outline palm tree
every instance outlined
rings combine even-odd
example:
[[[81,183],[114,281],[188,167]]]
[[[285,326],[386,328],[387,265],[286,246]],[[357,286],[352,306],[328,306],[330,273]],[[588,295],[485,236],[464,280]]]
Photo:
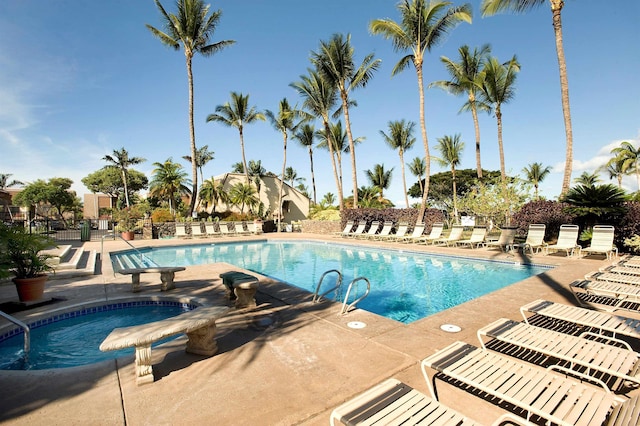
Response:
[[[542,182],[551,171],[551,166],[545,166],[541,163],[535,162],[522,169],[525,174],[525,178],[529,181],[533,183],[535,191],[535,199],[539,199],[538,189],[539,191],[539,183]]]
[[[316,204],[316,190],[314,170],[313,163],[313,145],[315,141],[315,129],[313,125],[309,124],[303,124],[300,128],[293,136],[299,143],[302,147],[307,147],[309,155],[310,163],[310,168],[312,185],[313,197],[313,203]]]
[[[413,136],[413,130],[415,126],[415,123],[410,121],[401,120],[399,121],[388,121],[389,135],[385,134],[381,129],[380,133],[387,145],[393,149],[398,151],[400,161],[404,195],[405,199],[406,207],[409,208],[409,204],[407,192],[405,171],[404,162],[404,153],[411,148],[412,148],[416,140]]]
[[[480,132],[478,118],[477,114],[478,108],[485,109],[484,104],[476,102],[478,95],[482,90],[482,80],[485,75],[481,72],[483,63],[490,53],[491,49],[490,45],[486,44],[479,48],[475,48],[471,53],[469,46],[463,45],[458,49],[460,61],[456,62],[445,56],[440,57],[451,77],[451,80],[442,80],[431,83],[428,87],[438,87],[447,91],[455,95],[467,94],[467,100],[460,111],[470,111],[473,119],[475,133],[476,151],[476,159],[477,175],[478,179],[482,179],[482,173],[480,143]]]
[[[426,162],[424,158],[416,157],[412,161],[412,162],[407,164],[411,173],[418,178],[418,182],[420,189],[421,194],[424,192],[423,188],[422,177],[425,176],[426,170]]]
[[[402,0],[397,6],[402,18],[399,24],[390,19],[378,19],[370,22],[370,31],[391,40],[395,50],[401,52],[409,52],[394,67],[392,71],[393,76],[408,68],[412,64],[416,71],[419,92],[420,114],[420,123],[426,163],[425,180],[418,221],[423,222],[429,189],[430,169],[430,157],[425,118],[423,75],[424,54],[445,40],[449,32],[462,22],[472,23],[472,12],[471,5],[467,3],[460,6],[450,7],[450,2],[435,0],[430,1],[422,0]]]
[[[636,149],[633,144],[627,141],[623,141],[620,146],[612,149],[611,153],[615,155],[615,158],[621,162],[621,171],[624,173],[635,173],[637,179],[639,191],[640,189],[640,148]]]
[[[243,94],[235,92],[231,92],[231,101],[222,105],[218,105],[215,109],[215,113],[207,116],[206,121],[209,122],[214,121],[219,122],[227,126],[237,128],[239,132],[243,168],[245,175],[247,185],[249,181],[248,169],[245,156],[244,140],[243,133],[244,125],[252,123],[258,120],[265,121],[265,116],[260,112],[258,112],[254,106],[249,107],[249,95],[244,96]]]
[[[150,183],[150,194],[162,200],[166,200],[169,206],[170,212],[175,214],[175,209],[177,205],[177,197],[186,196],[191,196],[192,194],[188,186],[191,183],[181,165],[172,161],[172,158],[168,158],[165,162],[153,162],[154,170],[152,171],[153,177]]]
[[[127,151],[124,147],[119,150],[113,150],[113,156],[109,155],[105,155],[102,159],[110,163],[104,168],[114,168],[119,170],[121,174],[124,190],[125,200],[127,208],[130,207],[129,193],[128,188],[128,168],[133,165],[139,164],[147,160],[141,157],[130,157]]]
[[[578,177],[573,180],[577,185],[589,187],[594,187],[600,182],[600,178],[596,172],[590,173],[585,171]]]
[[[515,97],[515,83],[520,67],[515,55],[512,59],[506,63],[502,64],[494,57],[487,59],[484,64],[484,71],[485,77],[483,83],[483,90],[482,94],[483,102],[493,106],[493,108],[497,122],[497,129],[500,163],[501,178],[504,185],[506,178],[502,132],[502,105],[508,102]]]
[[[379,192],[378,199],[383,200],[384,198],[383,190],[388,189],[391,183],[393,168],[386,171],[383,164],[375,164],[373,170],[365,170],[365,174],[373,186],[376,187]]]
[[[457,134],[452,136],[447,135],[437,139],[438,143],[437,148],[440,151],[441,157],[436,161],[443,166],[449,166],[451,169],[452,178],[453,208],[453,213],[457,224],[458,222],[457,198],[456,175],[456,167],[461,163],[462,152],[464,148],[464,142],[460,140],[461,134]]]
[[[199,53],[206,57],[211,55],[236,42],[232,40],[224,40],[210,44],[210,39],[214,32],[221,16],[221,10],[214,11],[209,15],[209,5],[205,5],[202,0],[175,0],[178,11],[177,15],[167,13],[159,0],[154,0],[163,18],[163,22],[166,32],[159,30],[149,24],[145,25],[162,43],[178,51],[181,45],[185,53],[189,92],[189,121],[191,158],[196,158],[196,147],[194,121],[194,98],[192,64],[192,59],[195,54]],[[192,161],[192,196],[188,214],[191,215],[195,207],[198,184],[197,179],[197,168],[196,163]]]
[[[282,172],[280,176],[279,183],[278,213],[277,226],[278,232],[280,232],[280,224],[282,217],[282,211],[283,189],[285,176],[287,155],[287,145],[289,133],[295,133],[303,122],[309,118],[306,113],[296,108],[290,106],[287,99],[283,98],[280,102],[277,114],[270,110],[265,111],[266,116],[276,130],[281,132],[283,136],[283,159]]]
[[[610,179],[616,178],[618,183],[618,188],[622,188],[622,180],[625,173],[623,170],[623,163],[614,157],[607,162],[605,166],[604,166],[599,169],[606,171],[609,175]]]
[[[244,209],[247,205],[251,207],[259,202],[256,196],[256,189],[250,185],[239,182],[230,189],[229,196],[230,202],[234,205],[241,206],[241,214],[244,214]]]
[[[11,187],[25,184],[22,181],[14,180],[9,181],[9,178],[13,175],[11,174],[6,174],[2,173],[1,175],[0,173],[0,189],[5,189]]]
[[[367,55],[358,67],[354,62],[354,49],[351,44],[351,36],[347,34],[346,38],[341,34],[334,34],[328,42],[322,41],[318,52],[312,52],[312,61],[318,70],[323,79],[327,80],[331,86],[336,87],[340,95],[351,156],[354,205],[357,209],[357,175],[355,145],[352,133],[349,112],[349,106],[352,101],[349,97],[351,90],[366,86],[381,63],[381,59],[375,59],[373,54]]]
[[[210,204],[212,207],[212,213],[216,213],[216,207],[219,202],[229,203],[229,196],[225,190],[222,182],[216,182],[212,176],[209,180],[205,180],[202,185],[200,189],[199,196],[200,201],[204,202],[206,209]]]
[[[293,187],[295,186],[296,182],[300,185],[301,184],[306,180],[304,177],[299,177],[296,170],[292,167],[287,167],[284,174],[284,180],[289,182],[290,186]]]
[[[544,4],[548,2],[550,4],[552,13],[552,20],[555,36],[556,51],[559,69],[562,104],[566,138],[566,152],[565,167],[561,194],[565,193],[570,189],[573,158],[573,149],[572,130],[567,73],[563,44],[562,25],[561,14],[565,1],[563,0],[482,0],[481,7],[482,16],[490,16],[500,12],[509,10],[517,13],[525,11]]]
[[[203,171],[203,167],[209,162],[214,159],[214,152],[208,150],[208,145],[205,145],[198,149],[197,149],[195,158],[196,160],[196,166],[200,173],[200,177],[202,182],[204,183]],[[181,157],[190,163],[192,162],[192,158],[189,154]]]
[[[330,126],[329,111],[334,108],[338,96],[336,88],[323,79],[317,70],[308,70],[308,76],[304,75],[300,76],[301,81],[289,84],[296,90],[303,100],[303,106],[314,115],[322,119],[323,128],[326,135],[331,135]],[[341,179],[339,176],[334,157],[333,146],[330,142],[327,146],[329,152],[335,181],[338,193],[340,212],[344,209],[343,193]]]
[[[334,194],[329,192],[330,193],[326,193],[321,201],[321,204],[324,204],[330,206],[334,204],[335,202],[335,196]]]

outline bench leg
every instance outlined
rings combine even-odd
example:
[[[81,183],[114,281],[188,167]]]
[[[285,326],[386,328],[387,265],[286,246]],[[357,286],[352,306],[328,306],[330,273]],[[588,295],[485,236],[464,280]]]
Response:
[[[214,355],[217,351],[217,343],[215,340],[216,326],[214,322],[208,326],[187,333],[188,341],[186,347],[186,352],[201,355],[209,356]]]
[[[256,305],[255,295],[257,290],[257,282],[254,284],[253,282],[248,288],[244,288],[237,286],[235,287],[234,292],[237,297],[235,301],[235,307],[239,309],[244,308],[255,307]]]
[[[151,345],[150,343],[146,345],[136,346],[135,351],[135,367],[136,381],[137,385],[141,385],[151,383],[153,383],[154,379],[152,367],[151,362]]]
[[[131,275],[132,277],[132,292],[139,292],[140,290],[140,273],[135,273]]]
[[[175,274],[175,272],[170,271],[172,272],[162,272],[161,275],[161,291],[165,291],[170,290],[175,288],[174,280]]]

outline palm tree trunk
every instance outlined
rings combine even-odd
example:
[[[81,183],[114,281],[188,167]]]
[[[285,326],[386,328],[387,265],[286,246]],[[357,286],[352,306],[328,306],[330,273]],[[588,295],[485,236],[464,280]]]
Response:
[[[243,166],[244,171],[246,180],[246,184],[249,185],[250,183],[248,169],[245,156],[245,152],[243,134],[243,130],[241,126],[239,129],[241,151]]]
[[[566,138],[566,152],[565,167],[562,186],[562,195],[570,189],[573,157],[573,145],[572,130],[567,72],[563,46],[561,13],[564,2],[563,0],[551,0],[552,8],[553,27],[554,29],[557,55],[560,77],[561,96],[564,121]]]
[[[503,185],[506,184],[506,175],[505,168],[504,155],[502,135],[502,116],[499,103],[496,107],[495,113],[497,122],[497,133],[499,149],[499,156],[500,164],[501,180]]]
[[[310,167],[312,184],[313,198],[314,205],[315,204],[317,204],[316,193],[315,177],[314,173],[313,160],[313,152],[311,146],[309,146]]]
[[[401,165],[401,170],[403,186],[406,208],[409,208],[409,204],[407,192],[406,181],[405,170],[405,166],[403,156],[403,151],[399,149],[399,154]]]
[[[469,96],[469,100],[471,105],[471,111],[474,124],[475,138],[476,159],[477,167],[477,175],[478,179],[482,179],[481,153],[480,148],[480,132],[477,111],[474,94],[470,92]]]
[[[420,119],[421,131],[425,153],[425,160],[426,164],[425,171],[425,182],[421,202],[420,209],[418,214],[417,223],[424,223],[424,215],[426,210],[427,200],[429,190],[430,176],[430,157],[428,141],[425,120],[425,108],[422,66],[422,62],[420,62],[415,64],[418,81],[420,105]]]
[[[196,158],[197,152],[195,140],[194,113],[194,96],[193,83],[192,66],[191,55],[189,51],[185,50],[187,71],[188,75],[189,97],[189,119],[190,141],[192,164],[192,175],[193,179],[192,186],[192,191],[190,205],[188,215],[191,216],[194,210],[197,196],[198,181],[197,172],[197,168],[195,160]]]
[[[348,138],[350,151],[352,171],[353,195],[353,208],[356,209],[358,208],[358,195],[357,176],[356,159],[355,150],[355,146],[351,129],[349,115],[348,107],[347,96],[346,92],[341,91],[341,95],[342,101],[345,120],[345,126]]]
[[[342,186],[341,178],[339,177],[335,159],[333,146],[331,138],[331,134],[328,117],[323,117],[323,123],[327,137],[327,142],[330,154],[331,162],[332,166],[338,194],[339,210],[341,213],[344,209],[344,200]]]
[[[281,226],[280,226],[283,214],[282,205],[283,198],[283,194],[284,176],[286,167],[287,151],[287,135],[286,130],[283,133],[283,161],[281,178],[279,184],[279,199],[278,210],[279,212],[277,224],[277,232],[281,232]]]
[[[124,187],[125,199],[127,208],[131,207],[130,206],[130,202],[128,194],[128,189],[126,172],[124,168],[122,170],[123,185]]]
[[[451,169],[452,171],[452,178],[453,200],[453,210],[456,223],[457,225],[459,222],[458,216],[457,201],[457,188],[456,181],[455,168],[453,165]]]

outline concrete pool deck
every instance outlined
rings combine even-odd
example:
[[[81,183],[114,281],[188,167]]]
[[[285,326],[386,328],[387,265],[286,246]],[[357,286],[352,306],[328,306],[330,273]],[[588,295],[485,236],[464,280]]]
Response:
[[[555,265],[554,269],[466,303],[407,325],[358,310],[343,317],[337,316],[340,306],[334,303],[311,304],[311,294],[271,280],[261,280],[256,308],[235,311],[218,321],[218,353],[211,358],[184,353],[185,336],[153,349],[154,383],[141,386],[135,384],[133,355],[87,366],[66,369],[33,371],[0,371],[0,423],[12,425],[52,424],[159,425],[185,424],[284,425],[327,425],[332,408],[387,378],[394,377],[426,393],[427,387],[419,367],[422,359],[458,339],[477,345],[476,329],[502,317],[520,320],[519,307],[536,299],[576,304],[568,284],[610,263],[601,256],[573,259],[558,255],[534,255],[532,263]],[[175,275],[176,290],[161,293],[159,274],[142,274],[140,293],[131,294],[131,277],[113,274],[107,253],[128,248],[123,241],[105,241],[99,275],[49,280],[45,296],[67,299],[55,304],[19,313],[17,317],[23,320],[42,312],[95,300],[112,301],[119,298],[140,297],[194,298],[208,304],[231,305],[218,274],[238,267],[227,264],[191,266]],[[179,240],[134,240],[135,247],[258,239],[280,239],[327,240],[337,242],[522,262],[522,255],[505,254],[498,250],[457,248],[365,241],[303,233],[280,233],[255,237]],[[441,401],[486,425],[502,413],[501,409],[475,396],[442,386]],[[0,286],[0,303],[17,300],[14,285],[8,283]],[[463,330],[449,334],[439,327],[444,324],[455,324]],[[352,321],[364,322],[366,327],[354,330],[346,325]],[[100,242],[90,242],[84,248],[100,251]]]

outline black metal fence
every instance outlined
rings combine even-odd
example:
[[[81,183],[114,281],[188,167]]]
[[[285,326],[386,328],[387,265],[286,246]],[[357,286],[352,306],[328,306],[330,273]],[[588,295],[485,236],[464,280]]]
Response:
[[[35,220],[25,221],[24,225],[30,232],[37,233],[47,234],[56,241],[99,241],[106,236],[113,236],[114,223],[109,220],[91,220],[87,219],[78,221],[65,221],[50,219],[33,219]]]

